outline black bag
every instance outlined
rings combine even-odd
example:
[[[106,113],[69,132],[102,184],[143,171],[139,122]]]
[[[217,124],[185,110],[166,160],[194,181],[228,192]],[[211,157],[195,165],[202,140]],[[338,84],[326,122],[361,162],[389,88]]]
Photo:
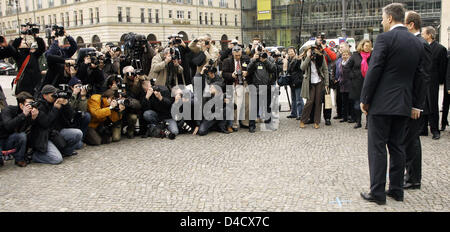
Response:
[[[284,73],[279,77],[278,82],[277,80],[279,86],[286,86],[291,85],[292,79],[291,75],[287,74],[288,73]]]
[[[59,151],[62,151],[67,145],[66,141],[64,139],[61,135],[59,131],[55,130],[50,131],[49,140],[57,147]]]

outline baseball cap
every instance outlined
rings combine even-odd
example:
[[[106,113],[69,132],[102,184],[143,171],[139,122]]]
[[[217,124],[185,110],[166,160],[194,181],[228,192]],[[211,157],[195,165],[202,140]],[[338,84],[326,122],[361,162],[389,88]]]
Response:
[[[41,93],[44,94],[54,93],[58,91],[58,89],[51,85],[46,85],[42,88]]]

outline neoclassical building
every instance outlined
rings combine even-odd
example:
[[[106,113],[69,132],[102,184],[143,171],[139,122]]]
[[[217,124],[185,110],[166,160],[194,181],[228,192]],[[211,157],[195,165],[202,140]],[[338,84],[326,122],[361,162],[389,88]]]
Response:
[[[131,32],[144,35],[154,43],[160,42],[163,44],[167,42],[167,37],[172,34],[183,34],[185,41],[207,34],[217,41],[228,41],[236,38],[241,39],[241,0],[17,0],[4,0],[0,0],[0,33],[10,39],[17,37],[18,33],[18,25],[28,22],[40,24],[43,32],[45,25],[59,24],[64,26],[69,34],[73,36],[81,47],[92,44],[98,46],[107,42],[115,42],[119,43],[124,34]],[[41,33],[42,38],[45,33]]]
[[[382,16],[382,8],[389,3],[396,2],[404,3],[409,10],[414,10],[421,14],[425,25],[439,26],[441,21],[441,0],[330,0],[272,0],[272,20],[258,21],[256,12],[257,6],[257,0],[243,1],[243,16],[242,25],[244,32],[244,41],[249,40],[255,36],[262,38],[269,44],[286,46],[297,45],[300,28],[302,28],[301,39],[303,43],[316,33],[314,32],[326,32],[329,38],[341,36],[345,27],[345,34],[350,37],[354,37],[357,41],[365,37],[372,39],[376,39],[376,35],[382,32],[381,20]],[[346,5],[343,9],[343,1]],[[345,18],[343,14],[345,8]]]

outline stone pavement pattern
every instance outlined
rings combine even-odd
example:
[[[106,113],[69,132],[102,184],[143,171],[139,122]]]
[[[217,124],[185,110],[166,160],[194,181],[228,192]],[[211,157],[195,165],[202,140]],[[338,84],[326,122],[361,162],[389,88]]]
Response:
[[[298,121],[285,118],[286,113],[281,113],[280,129],[274,132],[259,132],[251,134],[244,130],[228,135],[215,132],[205,137],[182,135],[175,140],[148,138],[123,139],[117,143],[94,147],[89,146],[79,152],[78,156],[66,158],[62,164],[56,166],[39,164],[32,164],[24,168],[19,168],[9,161],[0,170],[0,211],[203,211],[397,211],[450,211],[449,184],[450,130],[443,133],[440,140],[434,141],[430,137],[422,137],[423,155],[423,179],[422,190],[406,190],[404,203],[387,198],[387,205],[381,206],[363,201],[358,192],[369,190],[369,179],[367,149],[367,131],[363,129],[354,130],[352,125],[332,120],[333,126],[327,127],[322,123],[320,129],[316,130],[309,125],[302,131],[298,126]]]

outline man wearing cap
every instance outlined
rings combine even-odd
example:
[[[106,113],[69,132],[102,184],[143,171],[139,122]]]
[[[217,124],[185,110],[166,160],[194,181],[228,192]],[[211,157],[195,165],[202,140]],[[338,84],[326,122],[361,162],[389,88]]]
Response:
[[[72,77],[68,84],[72,92],[72,96],[69,100],[69,103],[75,113],[74,115],[73,122],[74,127],[80,129],[83,133],[83,140],[85,139],[87,131],[91,118],[90,112],[87,112],[87,99],[88,101],[87,95],[88,89],[87,91],[87,86],[83,86],[81,81],[76,77]]]
[[[33,162],[52,164],[58,164],[62,162],[64,156],[71,156],[77,154],[76,149],[80,149],[82,146],[82,138],[83,134],[81,130],[73,128],[69,128],[70,126],[73,115],[73,111],[68,100],[60,97],[56,94],[58,91],[53,85],[45,85],[41,91],[41,97],[38,101],[39,105],[38,107],[39,113],[31,131],[33,154]]]

